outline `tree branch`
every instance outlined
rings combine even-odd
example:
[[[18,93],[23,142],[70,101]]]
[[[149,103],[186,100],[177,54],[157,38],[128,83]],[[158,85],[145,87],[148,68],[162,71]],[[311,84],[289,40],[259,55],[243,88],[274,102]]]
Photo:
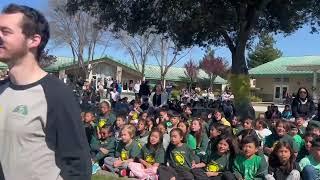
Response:
[[[235,46],[233,42],[226,31],[224,30],[220,30],[220,32],[225,40],[227,45],[231,52],[234,52],[235,48]]]

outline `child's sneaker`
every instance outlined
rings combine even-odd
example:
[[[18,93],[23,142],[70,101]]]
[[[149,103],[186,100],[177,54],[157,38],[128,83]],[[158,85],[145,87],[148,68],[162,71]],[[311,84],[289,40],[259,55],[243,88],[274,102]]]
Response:
[[[122,177],[126,177],[127,175],[127,170],[126,169],[122,169],[121,171],[120,169],[119,175]]]
[[[101,171],[101,169],[98,163],[94,163],[92,166],[92,174],[96,174],[100,169]]]

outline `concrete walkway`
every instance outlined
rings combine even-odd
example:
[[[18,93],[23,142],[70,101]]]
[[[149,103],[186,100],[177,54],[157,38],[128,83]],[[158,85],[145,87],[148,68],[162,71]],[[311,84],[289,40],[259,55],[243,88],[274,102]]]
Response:
[[[256,112],[265,112],[267,111],[267,107],[271,104],[253,104],[253,108],[254,108]],[[284,109],[284,105],[280,105],[276,104],[274,105],[278,106],[279,111],[282,112]]]

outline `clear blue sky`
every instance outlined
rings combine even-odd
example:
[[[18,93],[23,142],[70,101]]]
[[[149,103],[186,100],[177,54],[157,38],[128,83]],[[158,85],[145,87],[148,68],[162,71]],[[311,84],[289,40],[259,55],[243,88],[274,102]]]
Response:
[[[275,38],[277,42],[275,46],[283,52],[283,56],[295,56],[316,55],[320,56],[320,34],[310,34],[310,27],[306,26],[293,34],[289,36],[285,37],[282,35],[276,35]],[[1,9],[6,5],[10,3],[14,3],[27,5],[35,8],[45,13],[48,9],[48,4],[47,0],[7,0],[9,1],[0,0],[0,7]],[[130,63],[130,59],[127,53],[118,46],[113,47],[109,47],[106,52],[106,54],[117,59]],[[53,49],[49,46],[51,54],[58,56],[71,56],[71,51],[66,48],[57,48]],[[214,49],[217,55],[225,58],[229,61],[231,61],[231,55],[228,49],[223,47],[216,47],[212,49]],[[194,48],[188,56],[193,58],[194,60],[198,60],[202,58],[204,52],[199,48]],[[185,62],[179,62],[176,66],[182,66]],[[155,64],[154,60],[151,60],[150,64]]]

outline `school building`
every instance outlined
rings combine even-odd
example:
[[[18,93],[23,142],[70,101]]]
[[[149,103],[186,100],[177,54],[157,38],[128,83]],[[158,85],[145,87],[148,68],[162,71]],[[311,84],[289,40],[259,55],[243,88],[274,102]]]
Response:
[[[88,79],[94,79],[97,81],[103,79],[107,79],[112,78],[122,83],[122,85],[128,88],[130,84],[143,79],[143,75],[133,67],[133,65],[121,62],[110,57],[103,57],[105,58],[96,59],[89,62],[90,70],[88,73],[89,76]],[[79,73],[77,61],[73,62],[73,58],[67,57],[57,57],[57,61],[44,69],[48,72],[54,74],[61,79],[72,78],[78,73]],[[182,67],[171,67],[168,71],[166,77],[165,76],[166,83],[171,83],[179,87],[187,87],[187,78],[185,74],[185,69]],[[161,71],[159,65],[145,65],[145,79],[149,81],[152,87],[160,81],[160,77]],[[218,76],[213,83],[213,90],[222,92],[227,84],[226,80]],[[199,72],[197,86],[204,87],[208,86],[208,76],[204,71],[200,70]],[[0,70],[6,70],[7,66],[1,63],[0,64]],[[84,63],[88,64],[88,62]]]
[[[282,57],[270,62],[261,65],[256,67],[249,70],[249,73],[254,83],[255,90],[255,94],[261,97],[263,101],[268,102],[282,103],[285,99],[287,95],[297,94],[299,87],[305,87],[316,102],[318,101],[319,85],[320,78],[318,78],[318,74],[320,71],[320,56],[302,56],[300,57]]]

